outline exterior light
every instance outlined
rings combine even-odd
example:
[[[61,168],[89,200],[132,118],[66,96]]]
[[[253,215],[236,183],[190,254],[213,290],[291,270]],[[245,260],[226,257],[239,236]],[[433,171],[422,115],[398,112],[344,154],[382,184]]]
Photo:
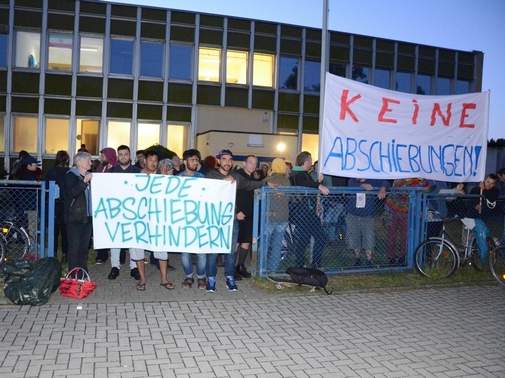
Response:
[[[286,148],[286,144],[283,142],[281,142],[277,144],[276,149],[277,151],[281,153],[285,152]]]

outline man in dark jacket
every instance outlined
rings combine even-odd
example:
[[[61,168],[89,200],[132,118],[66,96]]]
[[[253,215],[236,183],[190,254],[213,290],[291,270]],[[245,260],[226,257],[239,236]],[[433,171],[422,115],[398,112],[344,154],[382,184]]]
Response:
[[[64,178],[64,216],[67,229],[68,245],[68,265],[69,271],[76,267],[87,269],[88,252],[92,230],[92,222],[91,218],[92,212],[91,205],[90,182],[93,176],[88,172],[91,168],[91,154],[84,152],[78,152],[74,158],[75,167],[71,168],[66,174]]]
[[[296,256],[297,266],[302,268],[305,258],[305,251],[310,241],[312,236],[315,242],[313,251],[312,266],[316,268],[320,266],[323,252],[327,240],[327,236],[323,230],[317,207],[317,200],[308,199],[306,195],[296,195],[290,204],[290,212],[289,217],[290,221],[295,228],[293,238],[293,248]],[[292,186],[299,186],[317,189],[324,195],[328,195],[329,191],[327,187],[313,180],[309,173],[308,173],[312,166],[312,158],[310,152],[304,151],[296,157],[296,165],[293,169],[290,176],[290,182]]]
[[[117,150],[118,163],[107,172],[112,173],[139,173],[141,172],[140,168],[131,164],[131,156],[129,147],[125,145],[120,145]],[[124,252],[117,248],[111,248],[110,252],[111,254],[111,270],[107,278],[113,280],[119,276],[120,270],[120,265],[125,261]],[[130,276],[137,280],[141,279],[135,262],[130,258]]]
[[[237,172],[232,170],[233,166],[233,153],[229,150],[225,149],[220,151],[216,157],[219,164],[218,169],[210,170],[207,174],[207,178],[223,180],[235,181],[237,190],[254,190],[262,186],[265,182],[261,181],[253,181],[245,178]],[[233,233],[230,253],[225,255],[225,275],[227,288],[231,291],[237,291],[234,275],[235,275],[235,253],[238,236],[238,222],[245,219],[244,214],[239,212],[236,215],[233,227]],[[216,283],[217,265],[216,267],[217,254],[207,254],[207,264],[206,268],[207,274],[207,292],[215,292],[216,288]]]

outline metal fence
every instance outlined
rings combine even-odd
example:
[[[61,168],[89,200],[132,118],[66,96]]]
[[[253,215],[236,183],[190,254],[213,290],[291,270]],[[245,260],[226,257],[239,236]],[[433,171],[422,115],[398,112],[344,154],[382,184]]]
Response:
[[[422,192],[418,190],[391,190],[383,201],[379,199],[377,190],[365,192],[358,188],[331,188],[328,196],[321,195],[314,189],[295,187],[289,187],[272,189],[265,187],[255,193],[254,232],[258,257],[258,276],[283,274],[290,266],[309,266],[316,267],[330,274],[341,272],[365,272],[391,270],[399,271],[413,269],[413,253],[420,240],[422,233]]]
[[[57,187],[54,182],[39,182],[4,180],[0,180],[0,223],[14,225],[17,229],[21,229],[26,232],[30,240],[30,249],[27,253],[34,253],[41,257],[48,256],[54,256],[54,242],[55,200],[58,195]]]

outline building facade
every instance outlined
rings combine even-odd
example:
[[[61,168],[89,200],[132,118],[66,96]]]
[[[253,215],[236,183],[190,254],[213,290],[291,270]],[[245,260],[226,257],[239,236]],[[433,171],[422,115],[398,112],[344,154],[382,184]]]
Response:
[[[298,136],[296,150],[305,149],[317,154],[321,41],[321,29],[239,18],[149,7],[89,1],[53,0],[0,0],[0,157],[7,172],[19,150],[26,150],[47,162],[61,149],[68,150],[72,156],[83,143],[94,156],[105,146],[130,145],[134,151],[158,142],[179,153],[196,143],[198,135],[214,130],[254,133],[282,133]],[[329,31],[327,68],[332,73],[381,87],[419,94],[458,94],[481,90],[483,53],[461,51],[333,31]]]

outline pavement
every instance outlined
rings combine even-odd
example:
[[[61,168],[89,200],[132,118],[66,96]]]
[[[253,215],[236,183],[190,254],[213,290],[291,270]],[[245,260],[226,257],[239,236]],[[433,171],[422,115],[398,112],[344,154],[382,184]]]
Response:
[[[239,292],[228,292],[220,279],[217,293],[209,294],[202,290],[181,288],[182,273],[179,269],[171,274],[177,288],[169,291],[160,287],[158,272],[153,266],[148,266],[149,276],[147,290],[142,293],[136,292],[134,282],[124,269],[117,281],[110,282],[106,278],[110,265],[92,266],[91,273],[98,283],[96,293],[84,300],[78,301],[62,298],[56,292],[47,305],[39,307],[0,305],[0,377],[323,377],[505,377],[505,289],[495,286],[481,286],[371,292],[353,291],[327,296],[320,292],[289,294],[282,292],[266,292],[256,288],[250,280],[239,282]]]

